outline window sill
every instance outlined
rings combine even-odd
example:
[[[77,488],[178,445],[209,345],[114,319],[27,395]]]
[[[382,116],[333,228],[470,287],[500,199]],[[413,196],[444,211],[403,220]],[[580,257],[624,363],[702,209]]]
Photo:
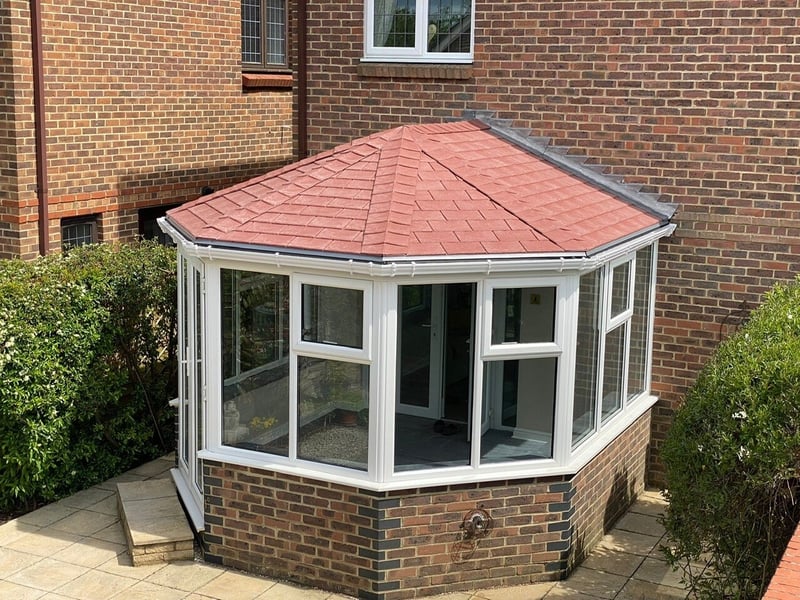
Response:
[[[364,77],[404,78],[411,79],[435,79],[464,80],[473,78],[473,66],[469,64],[433,64],[411,63],[361,62],[358,66],[358,75]]]
[[[268,74],[242,73],[242,88],[247,90],[292,88],[293,84],[293,76],[290,74]]]

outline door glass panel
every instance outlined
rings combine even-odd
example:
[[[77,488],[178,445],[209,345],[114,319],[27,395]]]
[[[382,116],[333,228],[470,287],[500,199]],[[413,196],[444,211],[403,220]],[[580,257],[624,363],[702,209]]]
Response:
[[[223,444],[284,456],[288,456],[289,408],[289,278],[285,276],[221,269],[222,302]]]
[[[181,438],[181,455],[183,463],[188,467],[189,457],[189,439],[188,430],[189,424],[190,386],[191,370],[189,366],[189,330],[190,324],[187,298],[190,291],[188,284],[188,266],[185,259],[181,257],[181,296],[180,300],[181,338],[180,342],[182,355],[181,374],[181,399],[182,411],[179,431]]]
[[[304,284],[302,288],[303,324],[302,341],[358,348],[363,348],[363,298],[364,294],[362,290]]]
[[[300,356],[298,360],[298,458],[366,471],[368,466],[369,414],[369,366],[335,360]]]
[[[408,406],[428,408],[430,403],[432,324],[432,285],[414,285],[412,286],[400,286],[399,291],[400,320],[398,345],[398,389],[399,395],[398,402]]]
[[[552,457],[553,431],[557,376],[557,357],[492,361],[485,364],[483,402],[490,407],[491,416],[488,430],[481,437],[481,464]]]
[[[555,306],[556,290],[553,286],[542,288],[496,288],[493,293],[493,312],[491,341],[492,345],[515,343],[541,343],[554,341],[555,321]]]

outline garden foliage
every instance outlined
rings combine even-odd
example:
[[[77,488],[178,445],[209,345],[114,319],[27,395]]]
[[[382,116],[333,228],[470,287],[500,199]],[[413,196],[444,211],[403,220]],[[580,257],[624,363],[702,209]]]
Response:
[[[669,504],[664,521],[672,546],[665,550],[673,566],[682,568],[687,580],[696,586],[700,598],[760,599],[800,518],[800,314],[800,281],[774,288],[744,326],[719,347],[687,395],[663,448]],[[698,567],[710,559],[709,569]]]
[[[174,415],[166,402],[176,394],[177,380],[176,335],[176,283],[174,250],[148,242],[124,246],[93,245],[72,249],[67,254],[53,255],[30,262],[0,260],[0,507],[18,507],[51,500],[101,481],[141,462],[174,449]]]

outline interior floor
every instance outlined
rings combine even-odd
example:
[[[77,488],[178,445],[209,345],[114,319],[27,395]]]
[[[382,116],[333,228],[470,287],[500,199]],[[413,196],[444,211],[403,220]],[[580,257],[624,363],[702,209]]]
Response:
[[[445,422],[433,419],[401,414],[397,414],[395,434],[395,472],[470,465],[470,444],[468,440],[468,425],[464,423]],[[483,435],[481,441],[482,462],[499,462],[547,458],[551,456],[551,439],[533,440],[514,438],[511,430],[499,430],[489,429]]]

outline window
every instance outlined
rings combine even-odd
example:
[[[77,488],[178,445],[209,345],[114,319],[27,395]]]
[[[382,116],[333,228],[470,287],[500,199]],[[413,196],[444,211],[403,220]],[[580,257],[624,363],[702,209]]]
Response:
[[[72,247],[80,246],[97,242],[97,218],[95,214],[90,216],[62,219],[61,224],[62,250],[67,250]]]
[[[429,62],[469,62],[472,58],[473,24],[474,20],[473,0],[367,0],[365,58],[369,59]]]
[[[157,240],[161,245],[174,246],[175,244],[171,237],[160,229],[157,223],[157,219],[164,216],[169,209],[179,206],[179,204],[170,204],[172,205],[159,206],[140,209],[138,212],[139,230],[139,234],[143,239],[150,240]]]
[[[287,52],[287,15],[286,0],[242,0],[241,13],[242,64],[246,70],[266,70],[278,68],[284,68],[288,67]]]

